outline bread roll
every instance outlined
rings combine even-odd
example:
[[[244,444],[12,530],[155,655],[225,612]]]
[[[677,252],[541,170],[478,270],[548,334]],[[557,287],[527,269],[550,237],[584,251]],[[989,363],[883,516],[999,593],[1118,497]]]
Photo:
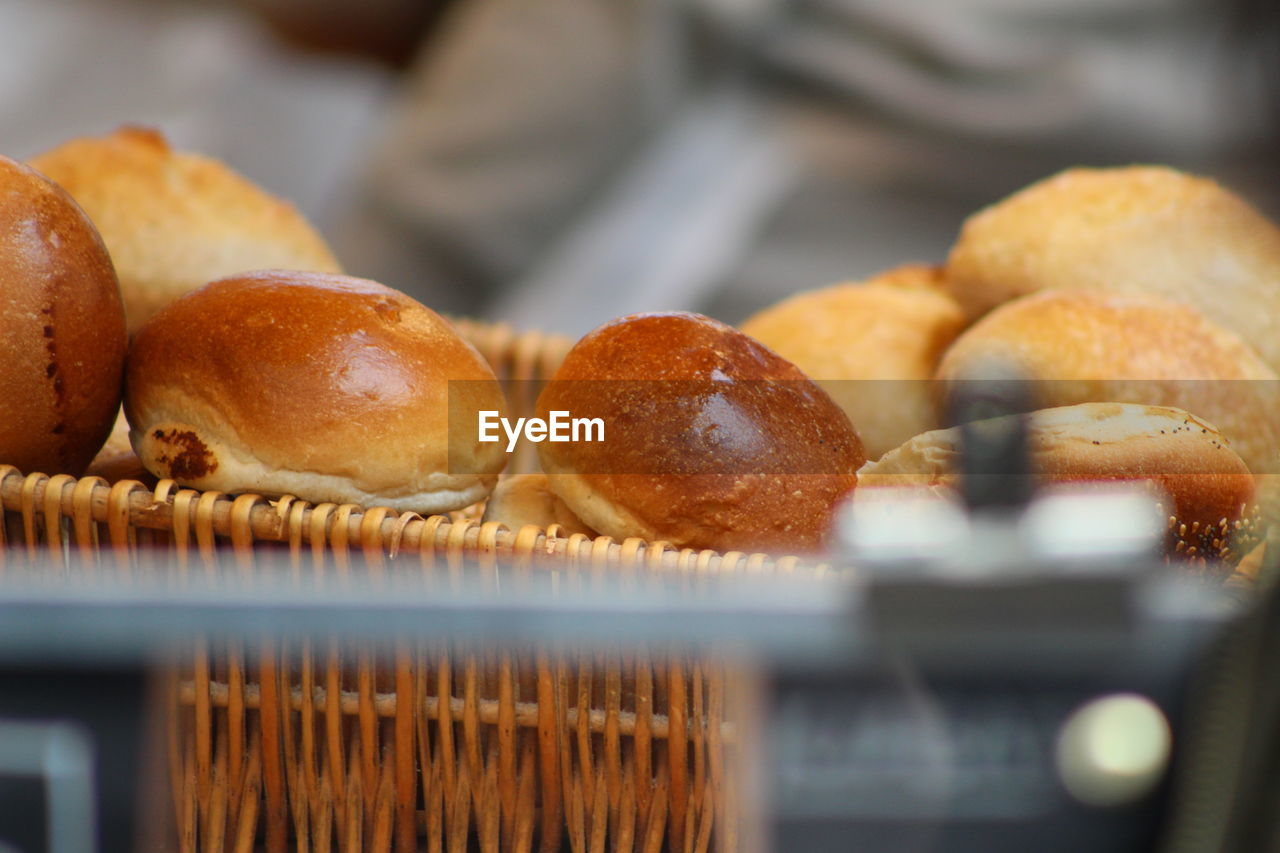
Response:
[[[351,502],[433,514],[466,506],[487,496],[507,458],[501,444],[481,444],[474,428],[478,409],[503,410],[503,396],[490,368],[444,319],[405,295],[371,281],[319,273],[260,271],[214,282],[171,303],[138,332],[129,349],[125,403],[134,448],[150,472],[199,489],[279,495],[292,494],[311,501]]]
[[[865,459],[861,443],[842,411],[796,367],[742,333],[706,317],[684,312],[629,316],[604,325],[578,341],[538,399],[538,416],[545,419],[555,409],[604,421],[606,441],[538,444],[539,455],[553,490],[586,525],[615,539],[637,536],[692,548],[804,551],[816,549],[825,538],[833,505],[856,484],[854,473]]]
[[[1033,411],[1028,420],[1030,461],[1044,481],[1063,483],[1136,481],[1155,486],[1169,515],[1168,554],[1198,561],[1237,562],[1258,541],[1259,531],[1254,480],[1243,461],[1211,425],[1186,412],[1171,408],[1110,403],[1091,403]],[[923,433],[859,470],[859,490],[902,486],[955,488],[958,484],[960,429],[954,428]]]
[[[482,522],[496,521],[504,523],[511,531],[517,531],[525,526],[532,525],[545,530],[557,524],[563,536],[582,534],[594,537],[596,533],[579,520],[550,487],[547,475],[540,473],[524,473],[501,478],[486,503]]]
[[[72,140],[31,160],[31,165],[63,186],[81,205],[99,229],[115,263],[124,299],[129,331],[132,335],[151,315],[182,294],[211,280],[250,270],[277,268],[341,272],[327,245],[290,204],[270,196],[222,164],[207,157],[172,150],[158,131],[126,126],[109,135]]]
[[[121,297],[111,260],[91,222],[65,192],[30,168],[0,156],[0,464],[11,464],[26,472],[80,474],[105,441],[119,408],[126,341]]]
[[[873,459],[914,435],[939,426],[930,382],[941,354],[964,327],[964,317],[957,303],[943,290],[939,269],[912,265],[891,270],[862,283],[848,283],[795,295],[753,316],[742,325],[742,330],[790,361],[824,388],[855,424],[868,456]]]
[[[1208,320],[1194,308],[1152,296],[1112,294],[1096,291],[1044,291],[1001,305],[961,335],[943,357],[936,374],[944,383],[959,378],[981,378],[984,365],[997,358],[1010,361],[1032,378],[1057,381],[1036,383],[1037,405],[1045,408],[1086,402],[1120,402],[1175,407],[1189,411],[1217,426],[1255,474],[1277,473],[1277,435],[1269,409],[1277,376],[1238,336]]]
[[[947,284],[972,318],[1002,303],[1040,289],[1099,289],[1120,293],[1149,294],[1181,301],[1199,308],[1206,317],[1241,336],[1273,370],[1280,371],[1280,230],[1246,202],[1213,181],[1160,167],[1136,166],[1110,169],[1072,169],[1031,186],[967,219],[947,263]]]

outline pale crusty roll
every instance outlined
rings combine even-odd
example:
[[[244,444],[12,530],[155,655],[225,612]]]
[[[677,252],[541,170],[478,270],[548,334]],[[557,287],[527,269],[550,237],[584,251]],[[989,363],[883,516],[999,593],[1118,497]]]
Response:
[[[1170,517],[1168,553],[1194,559],[1236,563],[1257,541],[1260,532],[1254,477],[1223,436],[1212,425],[1184,411],[1171,408],[1111,403],[1090,403],[1035,411],[1028,416],[1029,449],[1034,470],[1046,481],[1056,483],[1138,481],[1156,486]],[[957,488],[961,430],[954,428],[923,433],[858,470],[860,492],[881,487]]]
[[[1105,169],[1072,169],[1035,184],[969,217],[947,261],[947,284],[971,318],[976,317],[1002,303],[1041,289],[1099,289],[1120,293],[1149,294],[1182,301],[1201,310],[1210,319],[1241,336],[1273,370],[1280,371],[1280,230],[1241,198],[1211,180],[1152,165]]]
[[[119,277],[130,335],[171,300],[212,280],[245,271],[272,268],[341,272],[327,244],[291,205],[268,194],[216,160],[196,154],[172,150],[158,131],[126,126],[106,136],[75,139],[32,159],[29,164],[65,188],[94,221],[113,259]]]
[[[150,320],[134,338],[128,355],[125,404],[134,448],[150,472],[199,489],[296,496],[312,501],[351,502],[430,514],[465,507],[487,496],[507,458],[500,443],[480,443],[475,427],[478,410],[504,410],[503,394],[488,364],[443,318],[406,296],[374,282],[342,276],[277,270],[256,272],[216,281],[175,301]]]
[[[63,190],[35,171],[8,158],[0,157],[0,464],[12,464],[27,473],[80,474],[106,440],[119,407],[126,343],[124,317],[116,276],[106,249],[89,219]]]
[[[798,294],[760,312],[742,324],[741,330],[792,362],[825,389],[855,425],[869,458],[875,458],[912,436],[939,426],[929,382],[945,349],[964,328],[964,316],[954,299],[944,291],[939,269],[912,264],[891,270],[860,283],[848,283]]]
[[[486,502],[482,522],[496,521],[504,523],[511,530],[516,531],[529,524],[545,530],[553,525],[559,525],[563,535],[584,534],[594,537],[596,533],[584,524],[551,489],[547,475],[540,473],[526,473],[502,477]]]
[[[1216,425],[1255,474],[1277,473],[1277,433],[1272,416],[1276,374],[1236,335],[1210,321],[1192,307],[1148,295],[1046,290],[1003,304],[971,327],[956,340],[940,362],[937,375],[943,383],[960,378],[981,378],[984,365],[996,359],[1009,361],[1031,378],[1055,381],[1036,383],[1037,405],[1045,408],[1087,402],[1120,402],[1173,407],[1188,410]]]
[[[835,504],[856,485],[854,473],[865,459],[861,443],[845,415],[825,393],[792,364],[736,329],[697,314],[675,312],[624,316],[589,333],[575,345],[536,401],[539,418],[557,409],[604,420],[606,441],[538,444],[539,456],[554,491],[587,526],[616,539],[639,537],[697,549],[805,552],[817,550],[826,538]]]

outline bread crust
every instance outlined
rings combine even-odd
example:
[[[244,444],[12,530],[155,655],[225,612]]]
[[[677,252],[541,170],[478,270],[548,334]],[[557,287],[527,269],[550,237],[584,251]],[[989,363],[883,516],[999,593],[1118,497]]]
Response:
[[[995,358],[1011,362],[1032,378],[1052,381],[1036,383],[1037,405],[1044,408],[1087,402],[1118,402],[1182,408],[1216,425],[1255,474],[1277,474],[1278,439],[1271,415],[1278,389],[1277,376],[1240,337],[1209,320],[1193,307],[1149,295],[1045,290],[1002,305],[962,334],[944,355],[936,373],[944,385],[959,378],[980,378],[985,365]]]
[[[99,229],[116,265],[131,334],[171,300],[212,280],[249,270],[276,268],[342,272],[329,247],[293,206],[268,194],[215,159],[171,149],[160,132],[147,128],[123,127],[109,135],[71,140],[30,160],[31,165],[64,187],[80,204]]]
[[[122,300],[112,262],[92,223],[64,191],[29,167],[0,156],[0,463],[14,465],[26,472],[81,474],[108,436],[119,406],[126,341]]]
[[[740,329],[793,363],[828,392],[855,425],[869,458],[876,458],[914,435],[940,426],[930,383],[943,352],[965,327],[964,314],[953,298],[944,291],[939,268],[910,265],[889,270],[864,282],[846,283],[794,295],[748,319]]]
[[[371,281],[335,275],[274,270],[256,272],[217,281],[183,297],[155,316],[135,337],[129,350],[125,402],[133,446],[149,471],[196,488],[294,495],[314,501],[350,502],[432,513],[461,508],[486,496],[507,459],[500,444],[481,444],[473,426],[479,409],[503,410],[505,400],[490,368],[443,318],[401,293]]]
[[[1156,295],[1195,306],[1211,320],[1240,335],[1273,370],[1280,371],[1280,228],[1235,194],[1211,180],[1155,165],[1104,169],[1071,169],[1032,185],[968,218],[947,261],[947,284],[972,319],[1009,300],[1042,289],[1097,289],[1120,293]]]
[[[1170,551],[1194,557],[1238,561],[1257,536],[1255,479],[1224,437],[1210,423],[1175,408],[1113,403],[1087,403],[1035,411],[1028,418],[1029,449],[1034,468],[1043,480],[1054,483],[1080,483],[1126,481],[1154,484],[1170,518]],[[859,489],[909,486],[953,489],[959,486],[960,429],[955,427],[919,435],[859,470]],[[1231,543],[1232,534],[1238,534],[1239,543]]]
[[[536,407],[541,418],[556,409],[604,419],[608,441],[539,444],[539,455],[553,489],[587,526],[615,538],[638,536],[693,548],[809,551],[819,547],[826,535],[833,505],[856,484],[855,470],[866,459],[859,439],[841,410],[795,366],[733,328],[699,315],[676,312],[628,316],[602,326],[577,343],[540,396]]]

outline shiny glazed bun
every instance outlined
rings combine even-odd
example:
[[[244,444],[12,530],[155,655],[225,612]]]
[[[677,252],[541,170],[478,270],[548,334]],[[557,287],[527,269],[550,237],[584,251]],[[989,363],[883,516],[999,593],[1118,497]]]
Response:
[[[539,444],[539,455],[553,490],[591,528],[616,539],[637,536],[690,548],[786,550],[816,550],[824,539],[834,504],[856,484],[855,471],[865,461],[861,443],[843,412],[796,367],[747,336],[714,320],[690,313],[655,313],[620,318],[590,333],[575,345],[538,399],[537,414],[544,419],[555,409],[604,421],[606,441]]]
[[[126,340],[121,296],[111,261],[92,223],[65,192],[34,170],[0,156],[0,464],[11,464],[26,472],[80,474],[107,438],[119,407]]]
[[[529,524],[545,530],[553,525],[559,525],[563,536],[582,534],[594,537],[596,533],[579,520],[552,490],[549,484],[547,475],[540,473],[524,473],[501,478],[486,502],[482,522],[503,522],[511,531],[517,531]]]
[[[964,316],[955,301],[943,289],[939,269],[913,265],[890,270],[862,283],[841,284],[792,296],[748,319],[740,329],[793,363],[824,388],[855,424],[869,458],[875,458],[914,435],[939,426],[929,384],[942,353],[964,327]]]
[[[1159,488],[1169,519],[1168,553],[1189,558],[1237,562],[1259,536],[1254,477],[1223,436],[1209,424],[1184,411],[1161,407],[1108,403],[1089,403],[1035,411],[1028,417],[1029,447],[1034,467],[1044,480],[1056,483],[1082,483],[1104,481],[1143,481]],[[961,430],[954,428],[923,433],[858,471],[860,490],[900,486],[957,488]]]
[[[64,187],[81,205],[98,228],[117,268],[131,334],[171,300],[212,280],[250,270],[277,268],[338,272],[342,271],[323,240],[291,205],[269,195],[213,158],[172,150],[158,131],[126,126],[106,136],[75,139],[30,160],[31,165]]]
[[[403,294],[371,281],[321,273],[260,271],[210,283],[159,312],[134,338],[128,356],[125,406],[135,450],[150,472],[199,489],[297,496],[312,501],[352,502],[431,514],[464,507],[487,496],[507,458],[500,443],[480,444],[475,430],[449,428],[451,412],[474,424],[477,410],[503,410],[503,395],[487,363],[441,317]],[[452,472],[451,460],[465,462]]]
[[[1037,405],[1045,408],[1087,402],[1124,402],[1186,409],[1216,425],[1255,474],[1277,473],[1277,437],[1268,401],[1276,392],[1275,374],[1238,336],[1208,320],[1194,308],[1152,296],[1091,291],[1044,291],[1002,305],[962,334],[942,358],[937,375],[944,382],[960,378],[981,378],[983,366],[995,358],[1010,361],[1032,378],[1057,381],[1036,383]]]
[[[1211,320],[1240,335],[1274,371],[1280,368],[1280,230],[1249,204],[1211,180],[1160,167],[1136,166],[1106,169],[1072,169],[1035,184],[968,218],[947,262],[947,283],[970,317],[979,316],[999,304],[1042,288],[1091,289],[1161,296],[1196,306]]]

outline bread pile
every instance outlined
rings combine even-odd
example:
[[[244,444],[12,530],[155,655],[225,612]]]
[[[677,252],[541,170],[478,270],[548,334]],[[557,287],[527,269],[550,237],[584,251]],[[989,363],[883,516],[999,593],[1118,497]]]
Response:
[[[930,398],[908,408],[926,414],[916,435],[893,448],[881,448],[859,472],[859,488],[908,484],[943,490],[954,486],[958,432],[938,429],[943,403],[955,382],[1002,375],[1010,367],[1031,378],[1038,411],[1030,418],[1034,461],[1045,479],[1059,482],[1136,481],[1157,489],[1170,516],[1169,553],[1200,561],[1237,562],[1258,535],[1259,505],[1274,505],[1280,433],[1276,372],[1280,367],[1280,342],[1272,328],[1280,319],[1280,229],[1232,193],[1209,180],[1155,167],[1072,170],[1040,182],[970,217],[939,274],[938,290],[961,317],[945,326],[950,337],[925,358],[923,347],[895,347],[893,359],[911,351],[915,366],[896,375],[936,381],[928,395],[918,395],[904,382],[900,398]],[[744,326],[777,348],[796,347],[806,322],[818,337],[847,344],[799,357],[814,376],[877,376],[888,369],[872,348],[860,368],[847,363],[873,336],[866,316],[853,308],[836,308],[832,289],[794,298],[752,319]],[[895,333],[905,322],[919,342],[938,334],[937,313],[908,317],[881,308],[874,321]],[[851,383],[845,408],[859,425],[877,423],[857,410],[892,395],[872,383]],[[788,333],[772,317],[811,303],[811,315]]]
[[[1194,560],[1235,562],[1261,538],[1253,474],[1213,425],[1179,409],[1114,403],[1087,403],[1035,411],[1028,416],[1029,451],[1034,470],[1044,479],[1078,488],[1126,479],[1149,489],[1156,498],[1166,502],[1170,520],[1165,551]],[[957,490],[960,443],[959,426],[918,435],[859,470],[861,488],[910,487],[946,491]]]
[[[215,279],[250,270],[282,268],[323,272],[342,272],[326,243],[290,204],[269,195],[220,162],[198,154],[172,150],[162,135],[148,128],[125,127],[105,136],[74,139],[31,159],[30,165],[70,192],[97,227],[115,265],[123,295],[129,332],[133,334],[155,313],[181,295]]]
[[[1280,452],[1276,383],[1280,362],[1280,231],[1245,202],[1209,180],[1151,167],[1070,171],[1036,184],[968,219],[944,266],[907,265],[871,278],[792,296],[734,329],[705,316],[674,312],[623,317],[594,330],[575,345],[538,396],[535,417],[549,423],[559,413],[602,424],[599,440],[542,441],[537,448],[542,472],[499,479],[508,448],[482,437],[485,416],[501,418],[508,408],[492,369],[446,320],[401,293],[343,273],[322,240],[292,209],[211,159],[172,151],[155,132],[126,128],[107,137],[76,140],[34,159],[35,169],[0,158],[0,462],[48,472],[82,473],[108,437],[122,397],[126,416],[92,470],[114,477],[144,471],[194,488],[443,513],[489,499],[484,519],[571,535],[657,539],[683,548],[801,553],[821,550],[835,509],[851,492],[908,483],[941,492],[955,487],[958,433],[941,416],[951,384],[1011,365],[1035,380],[1036,411],[1030,418],[1033,461],[1045,479],[1062,482],[1136,481],[1157,492],[1170,514],[1169,554],[1215,565],[1238,561],[1257,538]]]
[[[505,411],[505,400],[491,368],[446,320],[403,294],[373,282],[341,275],[328,247],[294,210],[211,159],[174,151],[153,131],[127,128],[102,138],[75,140],[34,159],[34,167],[0,160],[0,459],[27,472],[94,474],[114,479],[145,474],[199,489],[302,497],[308,501],[378,505],[425,514],[459,510],[486,498],[506,462],[505,452],[452,425],[451,417],[474,422],[477,410]],[[116,419],[122,398],[127,424]]]
[[[942,354],[965,326],[963,311],[946,289],[941,269],[911,264],[878,275],[864,282],[845,283],[791,297],[753,316],[742,325],[742,330],[791,361],[826,389],[856,426],[869,457],[876,458],[911,437],[938,426],[934,396],[929,381]]]
[[[1206,318],[1199,310],[1187,304],[1148,295],[1112,293],[1098,290],[1043,290],[1000,305],[969,328],[948,349],[935,371],[945,393],[947,384],[961,378],[982,379],[985,364],[997,359],[1040,381],[1032,387],[1040,405],[1047,407],[1099,401],[1168,406],[1192,412],[1217,426],[1254,472],[1272,472],[1278,449],[1275,426],[1268,414],[1268,398],[1278,376],[1240,337]]]

